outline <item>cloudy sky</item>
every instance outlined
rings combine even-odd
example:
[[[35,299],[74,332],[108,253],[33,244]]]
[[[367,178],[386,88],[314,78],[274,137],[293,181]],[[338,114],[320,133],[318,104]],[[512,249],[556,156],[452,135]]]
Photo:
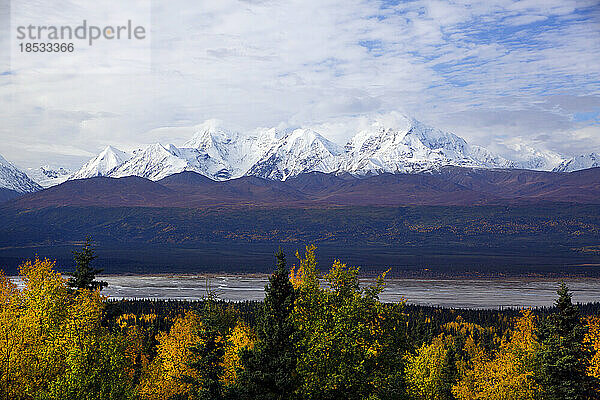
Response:
[[[38,15],[72,21],[96,18],[98,2],[66,1],[0,1],[0,153],[20,167],[33,167],[48,163],[76,167],[110,143],[125,150],[155,142],[182,144],[193,132],[193,126],[213,117],[244,130],[260,126],[317,126],[329,138],[342,144],[352,133],[356,118],[397,110],[508,156],[521,144],[570,155],[600,151],[600,1],[538,0],[437,1],[273,0],[178,0],[145,2],[137,0],[131,8],[120,11],[122,19],[140,20],[149,25],[149,58],[129,54],[111,56],[112,61],[139,63],[128,72],[86,64],[74,70],[61,66],[65,59],[48,57],[42,69],[24,65],[14,56],[14,14],[26,4]],[[50,23],[36,17],[37,24]]]

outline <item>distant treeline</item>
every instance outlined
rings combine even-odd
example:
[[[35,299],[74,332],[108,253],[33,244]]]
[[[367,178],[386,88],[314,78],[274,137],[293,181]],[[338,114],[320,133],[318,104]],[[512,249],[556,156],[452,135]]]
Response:
[[[466,322],[494,329],[495,331],[502,332],[513,327],[515,319],[521,315],[523,308],[506,307],[499,309],[480,309],[450,308],[438,306],[429,306],[406,303],[403,307],[407,320],[409,335],[415,342],[424,342],[431,341],[432,337],[442,332],[444,326],[448,323],[454,321],[459,317]],[[196,312],[200,313],[206,308],[207,300],[146,299],[129,299],[125,300],[107,299],[105,305],[103,324],[112,328],[120,316],[128,314],[139,315],[156,315],[154,323],[161,332],[170,329],[174,319],[188,312]],[[251,327],[255,328],[264,303],[260,301],[241,301],[237,302],[216,299],[211,301],[214,306],[224,309],[234,309],[239,317]],[[582,316],[589,317],[600,315],[600,301],[582,304],[576,304]],[[531,308],[532,313],[538,317],[543,318],[556,312],[556,306],[551,307],[537,307]]]

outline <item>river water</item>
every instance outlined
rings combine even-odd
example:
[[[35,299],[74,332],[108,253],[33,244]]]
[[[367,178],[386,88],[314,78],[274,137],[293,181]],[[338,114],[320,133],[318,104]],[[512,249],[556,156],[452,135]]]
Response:
[[[551,306],[556,298],[557,280],[529,278],[461,279],[392,279],[386,279],[386,287],[380,297],[383,302],[397,302],[405,300],[409,303],[421,305],[429,305],[458,308],[486,308]],[[231,301],[262,300],[264,296],[264,288],[269,278],[264,275],[108,275],[97,278],[110,284],[102,293],[114,299],[165,299],[196,300],[204,298],[211,291],[221,299]],[[572,291],[574,303],[600,302],[600,279],[569,278],[564,280]],[[361,285],[368,285],[374,282],[369,279],[362,279]],[[10,279],[22,287],[22,282],[15,276]]]
[[[463,308],[535,307],[552,305],[555,298],[558,281],[554,280],[529,278],[509,278],[505,279],[388,279],[385,290],[380,296],[381,301],[396,302],[404,300],[413,304]],[[219,298],[232,301],[261,300],[264,296],[264,287],[268,282],[268,276],[225,276],[179,275],[119,276],[112,275],[100,277],[110,285],[102,292],[113,298],[137,298],[200,299],[206,296],[209,290],[216,293]],[[600,301],[600,279],[574,279],[564,279],[573,293],[573,301],[583,303]],[[371,279],[360,280],[363,285],[371,284]]]

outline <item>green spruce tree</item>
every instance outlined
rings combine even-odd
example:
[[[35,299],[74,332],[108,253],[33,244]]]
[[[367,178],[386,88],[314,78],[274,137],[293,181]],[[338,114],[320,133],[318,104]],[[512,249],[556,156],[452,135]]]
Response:
[[[555,304],[557,311],[549,316],[540,327],[537,335],[541,344],[538,356],[539,368],[537,379],[544,391],[542,398],[546,400],[576,400],[595,399],[592,378],[586,374],[592,354],[592,350],[584,341],[587,329],[576,306],[572,304],[571,295],[566,285],[563,282],[557,292],[559,296]]]
[[[269,283],[265,288],[266,294],[262,311],[257,328],[258,341],[253,350],[242,352],[241,357],[242,369],[239,375],[238,384],[236,388],[237,397],[245,399],[291,399],[297,387],[295,340],[296,333],[292,313],[294,307],[295,293],[294,288],[289,278],[289,274],[284,253],[280,248],[276,255],[277,261],[277,268],[270,278]]]
[[[222,364],[225,353],[225,344],[216,328],[211,327],[207,327],[202,335],[202,340],[199,345],[194,346],[190,349],[193,355],[194,361],[189,364],[190,367],[198,372],[202,379],[196,379],[185,376],[181,377],[183,382],[192,384],[194,388],[194,393],[193,398],[197,400],[219,400],[223,398],[223,386],[220,380],[224,372],[223,364]]]
[[[76,266],[74,272],[69,280],[69,286],[74,289],[79,290],[92,290],[101,289],[108,286],[108,282],[98,281],[95,280],[97,274],[102,272],[102,270],[91,267],[91,264],[97,257],[92,246],[90,238],[86,237],[84,244],[81,251],[73,251]]]

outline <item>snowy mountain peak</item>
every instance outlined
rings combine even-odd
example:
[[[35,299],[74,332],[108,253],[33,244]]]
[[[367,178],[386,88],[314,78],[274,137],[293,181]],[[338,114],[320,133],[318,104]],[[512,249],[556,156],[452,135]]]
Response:
[[[456,135],[433,128],[418,121],[401,114],[395,113],[386,119],[378,118],[368,126],[357,133],[345,146],[346,156],[340,170],[356,175],[371,175],[385,172],[392,173],[411,173],[434,169],[444,165],[451,165],[469,167],[508,167],[511,163],[499,156],[493,155],[485,149],[475,146],[471,146],[462,138]]]
[[[5,188],[21,193],[28,193],[37,191],[43,188],[35,182],[23,172],[21,171],[8,161],[0,154],[0,188]]]
[[[214,119],[210,119],[199,125],[197,131],[191,139],[183,144],[182,148],[194,149],[201,153],[209,166],[206,168],[199,167],[205,175],[214,179],[229,179],[233,177],[241,176],[245,172],[244,165],[245,167],[244,159],[247,158],[251,145],[252,140],[247,136],[241,135],[238,131],[226,127],[222,121]]]
[[[339,155],[343,153],[343,149],[338,145],[330,141],[314,130],[298,128],[294,130],[288,135],[283,138],[283,146],[289,151],[293,151],[297,152],[306,151],[311,148],[315,147],[319,147],[333,155]]]
[[[154,180],[159,180],[169,175],[191,169],[187,160],[181,156],[179,149],[172,145],[166,147],[159,143],[155,143],[147,147],[142,151],[136,152],[134,156],[109,171],[108,176],[115,177],[122,177],[134,175]]]
[[[60,184],[64,182],[69,179],[73,172],[67,168],[55,166],[46,165],[36,168],[27,168],[27,175],[33,180],[44,188],[46,188]]]
[[[504,168],[508,169],[517,168],[517,163],[506,159],[499,155],[494,153],[483,147],[475,145],[469,145],[469,152],[471,157],[483,166],[486,166],[492,168]]]
[[[109,175],[110,171],[119,166],[126,161],[131,158],[131,155],[116,148],[110,145],[108,145],[100,154],[87,162],[82,168],[72,175],[70,179],[82,179],[100,176],[105,176]]]
[[[339,168],[343,149],[338,145],[328,140],[313,130],[300,128],[294,130],[275,143],[271,149],[247,171],[247,175],[257,176],[268,179],[285,180],[290,177],[308,172],[336,172]]]
[[[571,172],[579,170],[591,168],[600,167],[600,155],[596,153],[589,153],[591,154],[580,155],[564,161],[552,171],[559,172]]]
[[[389,142],[400,142],[409,131],[412,126],[412,121],[404,115],[397,113],[387,116],[377,116],[364,128],[359,130],[345,146],[347,150],[352,152],[361,151],[361,149],[366,149],[372,148],[385,141]]]
[[[199,125],[197,131],[191,139],[184,143],[182,147],[187,148],[195,148],[204,150],[213,149],[221,150],[222,147],[234,142],[239,138],[239,134],[237,131],[226,128],[221,120],[214,119],[210,119]]]

